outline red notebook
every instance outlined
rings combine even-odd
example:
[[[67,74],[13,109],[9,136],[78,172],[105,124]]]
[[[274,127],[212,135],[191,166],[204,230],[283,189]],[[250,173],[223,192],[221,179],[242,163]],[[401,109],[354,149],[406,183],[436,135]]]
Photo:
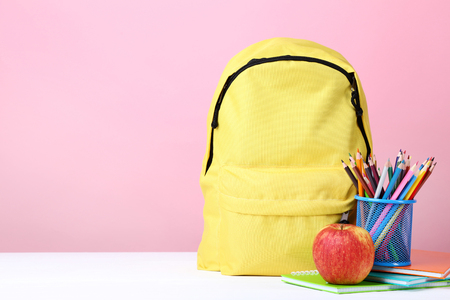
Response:
[[[373,266],[372,270],[375,271],[395,273],[413,275],[429,277],[440,278],[440,279],[449,278],[450,280],[450,253],[431,251],[412,249],[411,254],[411,266],[395,267]]]

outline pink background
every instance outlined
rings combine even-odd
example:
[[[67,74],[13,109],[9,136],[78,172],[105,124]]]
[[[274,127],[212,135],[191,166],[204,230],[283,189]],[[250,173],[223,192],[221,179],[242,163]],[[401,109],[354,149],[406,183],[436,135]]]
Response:
[[[449,88],[450,6],[449,1],[235,1],[179,1],[43,0],[39,1],[0,1],[0,251],[196,251],[203,231],[203,198],[198,184],[202,160],[206,147],[206,115],[221,72],[230,58],[244,48],[260,40],[280,36],[312,40],[338,51],[350,61],[360,76],[368,101],[375,153],[379,161],[394,159],[400,147],[421,162],[429,156],[435,156],[438,163],[435,172],[420,193],[414,211],[413,248],[450,252],[450,240],[447,228],[450,209],[448,182],[450,161],[447,156],[450,110]]]

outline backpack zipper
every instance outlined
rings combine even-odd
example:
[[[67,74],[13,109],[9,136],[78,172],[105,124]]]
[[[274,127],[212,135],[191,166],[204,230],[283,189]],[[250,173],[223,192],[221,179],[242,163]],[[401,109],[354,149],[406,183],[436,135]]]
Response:
[[[284,61],[303,61],[322,64],[338,71],[346,77],[350,83],[352,92],[351,103],[355,108],[357,119],[357,124],[364,138],[367,150],[367,159],[371,151],[368,139],[363,126],[362,117],[363,111],[360,106],[360,102],[358,88],[356,81],[355,74],[353,73],[349,73],[339,66],[328,61],[316,58],[303,56],[296,56],[286,55],[284,56],[280,56],[267,58],[253,59],[234,73],[228,77],[220,93],[214,109],[213,119],[211,125],[211,133],[209,157],[207,163],[205,172],[205,176],[212,162],[213,156],[213,141],[214,129],[218,127],[218,120],[219,112],[222,102],[227,91],[231,84],[236,78],[240,74],[247,69],[251,67],[265,63]]]

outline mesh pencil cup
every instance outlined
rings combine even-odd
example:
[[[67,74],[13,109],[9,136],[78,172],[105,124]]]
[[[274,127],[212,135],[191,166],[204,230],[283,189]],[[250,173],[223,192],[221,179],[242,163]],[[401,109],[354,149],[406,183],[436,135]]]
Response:
[[[375,258],[374,265],[383,266],[406,266],[410,265],[412,223],[413,209],[413,204],[417,200],[393,200],[377,199],[355,196],[357,202],[357,220],[356,225],[366,229],[370,234],[374,243],[375,249]]]

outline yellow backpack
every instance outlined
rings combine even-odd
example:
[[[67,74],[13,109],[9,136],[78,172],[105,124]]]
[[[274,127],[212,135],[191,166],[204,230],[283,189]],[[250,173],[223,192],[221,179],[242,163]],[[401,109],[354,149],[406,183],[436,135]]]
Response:
[[[207,149],[203,162],[200,183],[205,200],[204,211],[204,231],[198,251],[198,269],[219,271],[226,275],[281,275],[294,271],[315,269],[312,254],[312,242],[317,232],[327,224],[338,222],[343,212],[353,209],[356,190],[343,168],[341,161],[358,148],[367,157],[371,151],[372,142],[367,111],[366,99],[355,71],[345,58],[335,51],[310,41],[286,38],[274,38],[257,43],[243,50],[229,61],[218,84],[208,116],[208,132]]]

